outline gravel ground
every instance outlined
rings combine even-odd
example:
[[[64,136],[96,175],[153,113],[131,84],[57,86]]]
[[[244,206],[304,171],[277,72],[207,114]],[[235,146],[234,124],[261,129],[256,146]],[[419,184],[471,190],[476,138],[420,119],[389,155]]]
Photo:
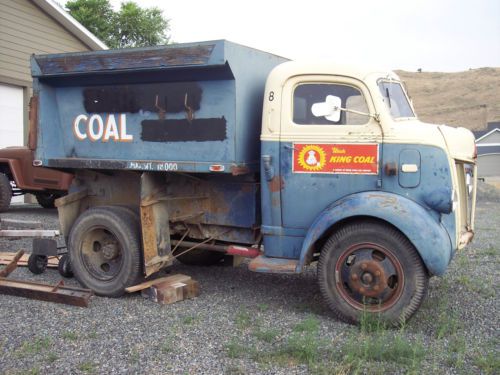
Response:
[[[401,330],[362,330],[335,320],[321,299],[313,266],[303,274],[294,276],[257,274],[247,270],[246,263],[240,266],[188,267],[178,264],[168,270],[172,273],[185,273],[199,281],[202,294],[197,298],[166,306],[158,305],[135,294],[116,299],[92,297],[89,309],[0,295],[0,374],[77,374],[92,373],[105,374],[138,373],[161,374],[296,374],[317,373],[331,374],[362,373],[436,373],[441,374],[470,373],[499,373],[499,306],[498,293],[499,277],[500,201],[479,203],[477,214],[477,234],[473,244],[456,256],[444,277],[431,279],[428,298],[412,320]],[[14,205],[9,212],[1,214],[1,218],[42,221],[45,229],[58,228],[56,210],[46,210],[34,205]],[[33,275],[24,267],[20,267],[9,277],[56,284],[61,278],[56,270],[48,270],[42,275]],[[31,248],[30,241],[0,239],[0,252]],[[66,285],[78,285],[74,279],[66,279]]]

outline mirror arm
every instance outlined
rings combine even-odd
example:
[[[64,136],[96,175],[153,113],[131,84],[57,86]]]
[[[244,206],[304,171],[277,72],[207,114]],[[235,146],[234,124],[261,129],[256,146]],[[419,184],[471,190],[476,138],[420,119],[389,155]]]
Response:
[[[374,118],[377,122],[380,122],[380,116],[378,113],[372,114],[354,110],[344,108],[340,107],[336,107],[335,110],[339,110],[347,112],[353,113],[370,117]]]

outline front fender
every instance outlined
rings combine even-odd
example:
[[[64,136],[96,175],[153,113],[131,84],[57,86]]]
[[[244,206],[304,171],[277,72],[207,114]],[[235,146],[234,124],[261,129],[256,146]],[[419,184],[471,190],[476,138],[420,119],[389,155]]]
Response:
[[[438,215],[432,215],[430,211],[411,200],[399,195],[383,192],[362,192],[345,197],[326,208],[316,219],[310,227],[306,235],[301,251],[300,260],[296,271],[300,272],[306,264],[309,252],[313,248],[313,244],[334,225],[346,219],[357,217],[371,217],[383,220],[391,224],[403,233],[415,247],[420,255],[430,274],[439,276],[444,273],[450,261],[452,254],[452,243],[446,229],[440,224]]]

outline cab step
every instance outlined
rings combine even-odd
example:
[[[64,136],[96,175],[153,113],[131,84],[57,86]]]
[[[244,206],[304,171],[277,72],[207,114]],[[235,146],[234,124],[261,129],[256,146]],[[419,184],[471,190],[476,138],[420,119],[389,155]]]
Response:
[[[270,273],[281,273],[290,274],[297,273],[296,269],[299,263],[299,260],[291,259],[275,258],[267,257],[263,255],[260,255],[250,261],[248,268],[253,272]]]

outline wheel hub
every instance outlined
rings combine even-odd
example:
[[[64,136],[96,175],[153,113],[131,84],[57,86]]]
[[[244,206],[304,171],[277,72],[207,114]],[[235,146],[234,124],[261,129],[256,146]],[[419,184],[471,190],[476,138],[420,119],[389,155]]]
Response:
[[[393,305],[400,297],[404,280],[402,268],[400,263],[397,259],[390,251],[383,247],[372,243],[358,243],[345,250],[336,263],[336,286],[338,291],[350,305],[358,309],[363,309],[367,308],[371,311],[384,311]]]
[[[349,284],[351,289],[360,293],[365,296],[375,298],[379,297],[383,291],[387,288],[387,284],[384,270],[382,266],[375,261],[364,261],[359,263],[355,263],[350,269],[350,280]]]
[[[118,257],[119,251],[118,247],[116,243],[109,243],[104,245],[101,249],[103,254],[104,259],[108,260],[112,260]]]

